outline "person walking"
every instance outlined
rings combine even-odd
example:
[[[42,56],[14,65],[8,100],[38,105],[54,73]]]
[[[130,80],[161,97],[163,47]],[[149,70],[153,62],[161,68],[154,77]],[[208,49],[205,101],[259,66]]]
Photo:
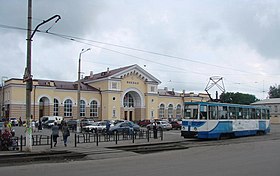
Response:
[[[63,122],[62,125],[62,130],[61,128],[62,131],[64,144],[65,148],[67,145],[67,139],[70,135],[70,131],[68,127],[66,122]]]
[[[152,123],[153,127],[153,131],[154,139],[157,139],[157,132],[158,130],[157,123],[154,119],[153,125]]]
[[[59,138],[59,128],[56,121],[55,123],[54,121],[54,127],[53,125],[51,129],[52,131],[52,136],[54,144],[54,147],[56,147],[57,141],[58,136]]]
[[[110,125],[111,125],[109,121],[106,121],[106,134],[109,134]]]

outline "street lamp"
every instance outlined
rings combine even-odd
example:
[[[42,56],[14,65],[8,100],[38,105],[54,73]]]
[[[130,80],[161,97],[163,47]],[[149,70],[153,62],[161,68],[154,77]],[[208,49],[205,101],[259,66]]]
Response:
[[[79,132],[80,132],[81,128],[80,127],[80,98],[81,100],[80,95],[81,89],[80,91],[81,83],[80,78],[81,70],[80,72],[81,68],[81,55],[86,52],[90,50],[90,48],[89,48],[85,50],[83,49],[82,49],[79,55],[78,66],[78,87],[77,91],[78,89],[77,94],[77,127],[76,131]]]

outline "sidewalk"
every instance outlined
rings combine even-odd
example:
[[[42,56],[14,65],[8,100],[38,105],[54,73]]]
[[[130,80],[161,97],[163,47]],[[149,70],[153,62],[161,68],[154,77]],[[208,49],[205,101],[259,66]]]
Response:
[[[124,157],[138,155],[140,154],[120,149],[126,146],[132,146],[137,147],[153,145],[158,145],[158,146],[170,143],[178,142],[183,140],[178,131],[172,131],[168,132],[164,132],[164,136],[162,142],[160,138],[156,139],[150,138],[149,143],[147,139],[138,139],[133,142],[132,140],[119,141],[116,145],[114,141],[106,142],[99,142],[97,147],[96,143],[78,143],[76,148],[74,141],[74,133],[71,133],[68,143],[66,148],[63,144],[62,137],[58,137],[58,142],[56,147],[52,147],[49,145],[36,146],[32,146],[31,152],[26,152],[24,146],[22,152],[18,151],[0,151],[0,166],[6,166],[12,163],[42,162],[65,160],[91,159],[92,160],[109,158]],[[45,135],[50,134],[50,130],[46,130],[41,132],[36,132],[33,134],[40,134]]]

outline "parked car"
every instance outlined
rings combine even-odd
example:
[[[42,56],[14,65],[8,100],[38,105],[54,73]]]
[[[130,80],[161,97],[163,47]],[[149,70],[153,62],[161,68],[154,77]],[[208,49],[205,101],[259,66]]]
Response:
[[[50,128],[55,125],[53,124],[57,121],[53,120],[49,120],[42,122],[42,127],[45,128]]]
[[[172,129],[177,129],[178,130],[179,128],[180,130],[182,125],[177,121],[171,121],[170,124],[172,125]]]
[[[94,122],[94,120],[90,119],[82,119],[80,122],[81,127],[93,124]]]
[[[151,121],[149,120],[140,120],[139,122],[138,120],[138,125],[142,127],[145,127],[151,123]]]
[[[54,120],[58,125],[60,125],[64,118],[60,116],[45,116],[41,117],[41,121],[43,125],[44,124],[48,121],[50,120]]]
[[[95,122],[89,125],[83,126],[83,131],[90,132],[96,132],[94,133],[99,132],[105,132],[106,130],[106,123],[108,122],[104,121],[97,121],[99,122]]]
[[[133,130],[136,131],[140,131],[140,126],[130,121],[124,121],[126,122],[122,122],[115,124],[116,125],[110,127],[109,132],[111,134],[118,132],[121,133],[127,132],[128,133],[132,132]]]
[[[77,128],[77,120],[75,119],[71,119],[67,121],[66,122],[66,123],[69,129],[74,130]]]
[[[157,129],[167,130],[171,130],[172,129],[172,125],[168,122],[164,120],[165,121],[156,121],[157,125]],[[148,125],[147,126],[148,131],[149,130],[153,129],[153,123],[152,123]]]
[[[18,121],[16,117],[10,117],[9,120],[11,122],[12,126],[18,126]]]

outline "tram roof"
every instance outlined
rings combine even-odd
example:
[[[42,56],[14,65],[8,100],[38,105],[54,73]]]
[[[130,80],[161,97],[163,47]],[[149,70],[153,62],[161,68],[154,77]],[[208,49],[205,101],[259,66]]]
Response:
[[[214,102],[184,102],[185,105],[201,105],[216,106],[228,106],[233,107],[248,108],[255,108],[270,109],[266,106],[260,105],[251,105],[235,104],[226,103]]]

